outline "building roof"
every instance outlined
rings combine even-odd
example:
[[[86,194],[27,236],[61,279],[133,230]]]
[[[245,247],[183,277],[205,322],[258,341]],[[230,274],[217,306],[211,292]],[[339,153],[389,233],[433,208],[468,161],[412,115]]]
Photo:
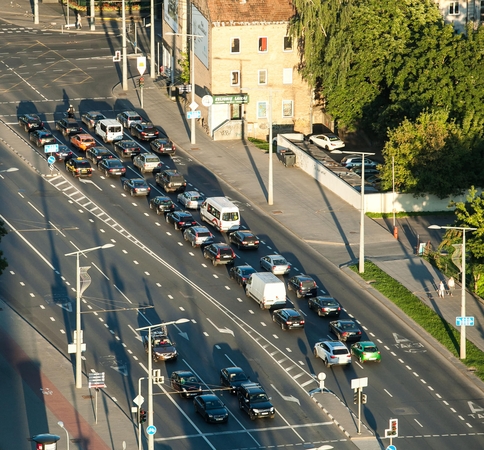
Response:
[[[294,14],[294,9],[291,0],[199,0],[197,3],[205,4],[209,10],[210,20],[214,26],[229,26],[258,25],[280,23],[287,23]]]

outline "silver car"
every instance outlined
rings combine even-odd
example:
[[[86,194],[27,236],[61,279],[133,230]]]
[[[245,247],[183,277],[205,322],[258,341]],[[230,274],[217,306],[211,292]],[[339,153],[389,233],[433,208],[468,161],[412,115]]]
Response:
[[[177,195],[177,201],[181,204],[187,209],[199,209],[204,199],[199,192],[195,191],[186,191]]]
[[[196,247],[202,245],[206,241],[213,238],[212,233],[204,226],[193,226],[188,228],[183,231],[183,236],[186,241],[191,242],[192,247]]]
[[[269,255],[265,256],[260,259],[260,267],[265,270],[271,272],[276,275],[285,275],[289,273],[291,269],[291,265],[283,256],[275,254],[276,255]]]
[[[317,342],[314,346],[314,356],[323,360],[328,368],[333,365],[347,365],[352,363],[351,354],[346,345],[341,342],[337,341],[323,341],[321,342]]]

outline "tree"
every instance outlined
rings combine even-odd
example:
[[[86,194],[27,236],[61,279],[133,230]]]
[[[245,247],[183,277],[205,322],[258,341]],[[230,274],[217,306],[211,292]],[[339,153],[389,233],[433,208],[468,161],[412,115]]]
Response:
[[[4,270],[8,267],[8,263],[6,259],[3,257],[3,253],[4,252],[0,251],[0,275],[2,274]],[[0,239],[7,234],[7,231],[2,221],[0,221]]]

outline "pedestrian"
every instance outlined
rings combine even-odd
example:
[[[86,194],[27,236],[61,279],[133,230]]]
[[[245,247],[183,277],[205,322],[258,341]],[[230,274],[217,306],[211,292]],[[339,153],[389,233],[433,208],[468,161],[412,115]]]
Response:
[[[80,13],[78,11],[77,16],[77,27],[78,29],[82,29],[82,18]]]
[[[440,298],[444,298],[445,294],[445,287],[443,281],[441,281],[438,290],[438,294]]]
[[[455,289],[455,281],[453,277],[450,277],[447,284],[448,284],[449,291],[448,292],[450,296],[453,296],[453,293]]]

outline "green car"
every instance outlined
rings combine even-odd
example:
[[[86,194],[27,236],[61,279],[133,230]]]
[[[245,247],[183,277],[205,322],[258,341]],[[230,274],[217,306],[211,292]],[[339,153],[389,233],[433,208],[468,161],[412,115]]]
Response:
[[[381,354],[377,346],[373,342],[369,341],[361,341],[356,343],[351,346],[351,354],[358,358],[360,363],[367,361],[374,361],[379,363],[381,360]]]

